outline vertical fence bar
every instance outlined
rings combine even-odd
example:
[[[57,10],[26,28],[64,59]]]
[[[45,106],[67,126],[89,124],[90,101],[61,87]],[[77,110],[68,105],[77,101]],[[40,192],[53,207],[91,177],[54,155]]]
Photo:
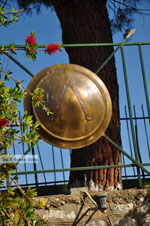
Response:
[[[124,77],[126,90],[127,100],[129,112],[130,122],[132,136],[134,149],[135,157],[136,161],[139,163],[138,153],[137,152],[137,148],[135,136],[134,127],[132,113],[131,107],[131,103],[129,89],[127,74],[125,59],[124,50],[122,46],[121,48],[122,63],[123,65]],[[138,177],[139,187],[141,187],[142,186],[142,182],[139,171],[139,167],[137,167],[137,171]]]
[[[55,159],[54,152],[54,148],[52,144],[52,150],[53,164],[53,169],[55,170],[56,169],[55,164]],[[56,172],[54,172],[54,176],[55,184],[56,186]]]
[[[142,159],[140,151],[139,143],[138,132],[138,128],[137,121],[136,112],[135,105],[133,106],[135,121],[135,134],[137,146],[137,150],[139,159],[139,161],[142,165]],[[145,178],[144,171],[142,170],[141,169],[143,178]]]
[[[62,149],[60,147],[61,160],[62,167],[64,170],[64,165],[63,158]],[[63,170],[63,178],[65,184],[65,172]]]
[[[13,142],[13,147],[14,157],[16,155],[15,144]],[[16,172],[17,174],[17,169],[15,170]],[[16,181],[18,182],[18,177]]]
[[[139,52],[141,65],[142,73],[143,81],[145,93],[146,102],[147,106],[148,116],[150,117],[150,107],[149,98],[147,84],[145,71],[143,57],[142,51],[141,44],[138,45],[139,48]],[[149,123],[150,121],[150,120],[149,118]]]
[[[38,178],[37,173],[34,174],[35,178],[36,187],[38,187]],[[33,162],[33,167],[35,172],[37,171],[36,164],[37,163]],[[35,153],[34,146],[32,146],[32,154],[34,157]]]
[[[129,142],[130,152],[132,157],[133,157],[133,153],[132,148],[130,135],[128,122],[127,115],[127,110],[125,105],[125,111],[126,123],[128,136]],[[135,173],[135,168],[133,165],[133,170],[134,176],[136,176]]]
[[[44,171],[43,161],[42,160],[40,151],[38,146],[37,145],[38,154],[39,156],[42,169]],[[43,174],[46,187],[47,185],[46,180],[46,176],[44,172]]]
[[[149,160],[150,158],[150,147],[148,138],[148,134],[147,129],[145,117],[144,108],[142,104],[141,109],[142,107],[142,112],[144,123],[145,132],[146,136],[147,148],[148,148]]]
[[[124,167],[124,172],[126,180],[127,178],[127,174],[126,167]],[[123,154],[122,156],[122,160],[124,165],[125,165],[125,158]],[[121,146],[122,146],[122,145],[121,144]]]
[[[23,156],[25,153],[24,143],[22,140],[21,142],[22,146]],[[25,176],[26,186],[28,183],[27,174],[25,174]],[[26,167],[26,163],[24,161],[24,165],[25,173],[27,171]],[[21,126],[20,127],[20,131],[22,135],[23,132]],[[19,119],[21,116],[20,111],[19,113]],[[22,122],[20,120],[20,126]]]

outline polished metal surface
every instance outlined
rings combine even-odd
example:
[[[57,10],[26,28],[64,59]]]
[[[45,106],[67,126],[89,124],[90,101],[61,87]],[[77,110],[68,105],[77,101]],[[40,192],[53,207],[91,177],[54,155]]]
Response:
[[[86,68],[72,64],[58,64],[47,68],[39,72],[30,82],[27,89],[32,93],[37,87],[44,89],[45,93],[44,99],[46,107],[48,107],[54,114],[49,116],[39,107],[35,107],[32,103],[31,95],[27,94],[24,101],[24,106],[29,115],[34,115],[34,120],[38,120],[40,124],[39,133],[41,138],[47,142],[58,147],[74,149],[86,146],[94,142],[102,136],[108,125],[111,117],[112,108],[110,96],[104,84],[98,76]]]

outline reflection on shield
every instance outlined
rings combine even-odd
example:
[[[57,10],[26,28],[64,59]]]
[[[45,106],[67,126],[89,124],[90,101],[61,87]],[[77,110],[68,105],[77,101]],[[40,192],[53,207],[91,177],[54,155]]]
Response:
[[[25,98],[24,103],[25,110],[27,110],[28,114],[33,116],[34,121],[38,120],[40,124],[39,130],[38,131],[42,139],[51,144],[63,148],[67,148],[74,149],[83,147],[93,143],[103,135],[110,121],[112,109],[110,96],[107,89],[104,84],[98,76],[86,68],[72,64],[58,64],[47,68],[39,72],[30,82],[27,89],[32,92],[37,88],[42,88],[45,92],[44,101],[45,101],[44,105],[54,113],[50,116],[40,107],[35,107],[32,102],[32,96],[28,93]]]

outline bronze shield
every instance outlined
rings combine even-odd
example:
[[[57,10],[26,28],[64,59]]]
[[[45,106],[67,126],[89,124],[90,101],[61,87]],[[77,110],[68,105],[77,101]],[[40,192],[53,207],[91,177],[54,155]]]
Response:
[[[41,138],[45,141],[51,144],[62,148],[77,149],[91,144],[101,137],[107,128],[111,118],[112,108],[110,96],[106,87],[100,78],[92,72],[84,67],[72,64],[58,64],[48,67],[41,71],[32,79],[27,88],[32,93],[37,87],[44,89],[45,93],[44,98],[45,106],[50,109],[53,113],[52,115],[48,115],[41,107],[35,107],[32,102],[32,96],[28,93],[26,94],[24,102],[24,107],[28,114],[33,116],[34,121],[38,120],[40,124],[39,130],[38,131]]]

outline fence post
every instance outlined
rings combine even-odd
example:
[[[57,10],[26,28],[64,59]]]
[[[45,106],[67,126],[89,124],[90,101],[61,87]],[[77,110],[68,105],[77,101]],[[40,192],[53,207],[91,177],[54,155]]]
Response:
[[[146,102],[147,106],[148,116],[150,117],[150,107],[149,98],[147,84],[145,72],[144,65],[143,56],[142,51],[141,44],[138,45],[139,49],[140,60],[142,73],[144,87],[145,93]],[[149,118],[149,123],[150,121],[150,120]]]

